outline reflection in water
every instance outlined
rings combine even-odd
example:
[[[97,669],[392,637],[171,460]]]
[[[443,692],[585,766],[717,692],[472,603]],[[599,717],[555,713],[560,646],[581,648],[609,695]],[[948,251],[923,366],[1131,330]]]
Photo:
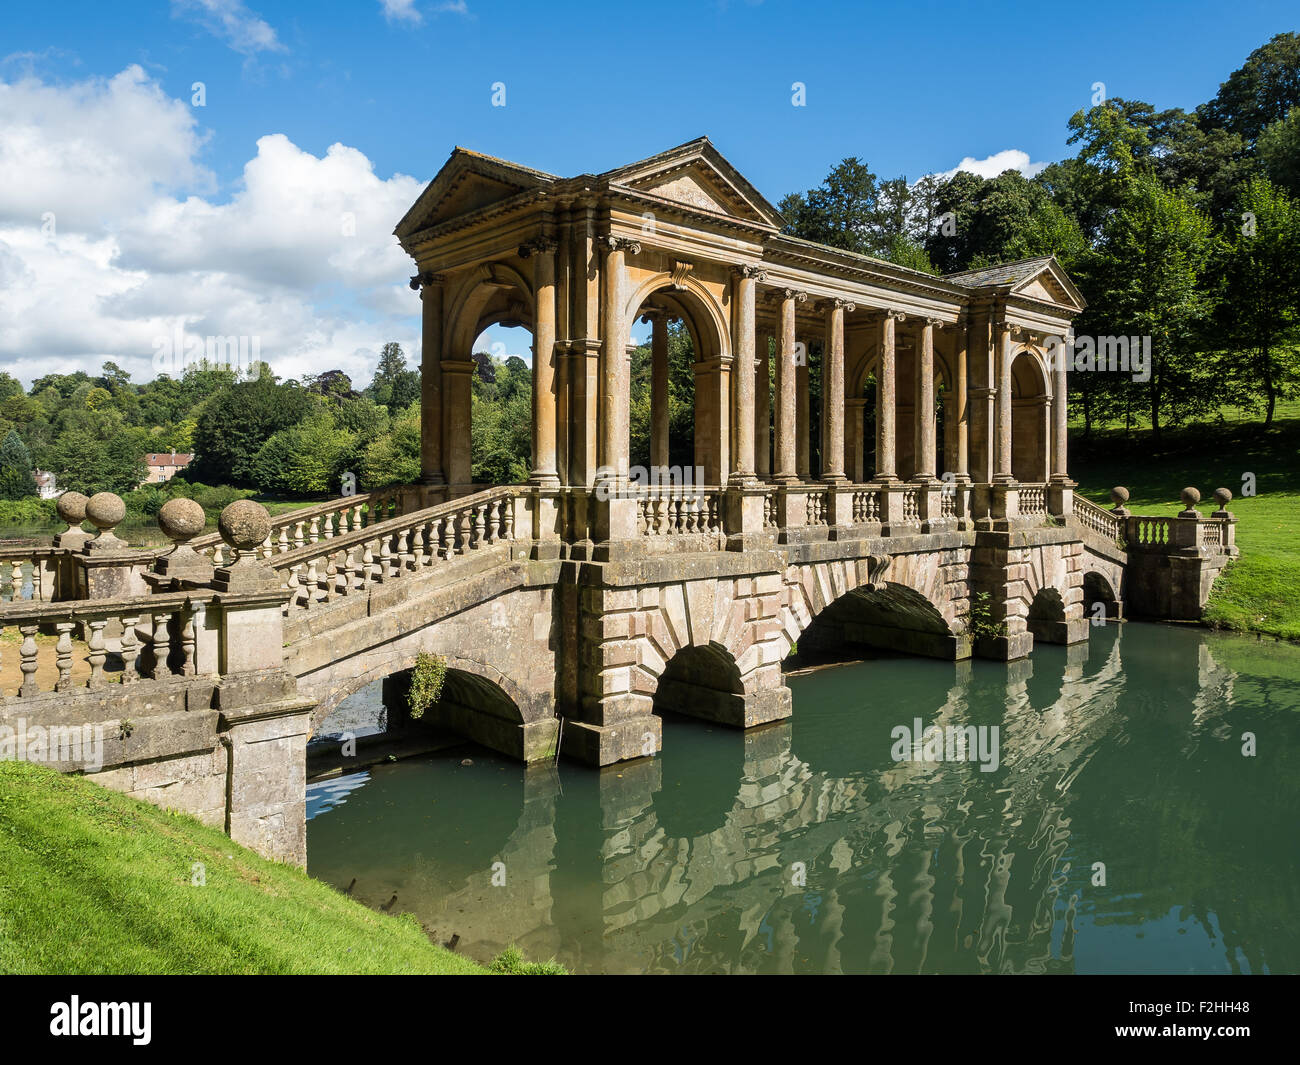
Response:
[[[794,719],[745,734],[685,718],[667,721],[663,756],[596,772],[573,766],[526,769],[483,751],[407,761],[325,784],[309,825],[309,870],[375,905],[393,896],[443,938],[459,932],[463,949],[482,959],[516,941],[530,957],[557,957],[577,972],[1036,972],[1295,971],[1300,965],[1294,874],[1300,650],[1190,630],[1134,624],[1093,630],[1090,645],[1036,648],[1032,659],[1008,665],[887,657],[792,678]],[[927,726],[998,726],[1002,764],[987,774],[974,762],[892,762],[890,730],[917,717]],[[1242,733],[1256,734],[1259,756],[1242,757]]]

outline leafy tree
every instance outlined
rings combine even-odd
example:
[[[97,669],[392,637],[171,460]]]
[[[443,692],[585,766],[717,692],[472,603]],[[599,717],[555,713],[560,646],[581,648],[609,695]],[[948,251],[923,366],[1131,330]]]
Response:
[[[1284,118],[1290,109],[1300,104],[1300,34],[1285,31],[1251,53],[1245,64],[1222,83],[1215,98],[1198,109],[1209,128],[1221,128],[1240,135],[1248,142],[1254,143],[1267,126]]]
[[[1300,374],[1300,204],[1263,177],[1248,183],[1239,204],[1244,218],[1250,220],[1239,227],[1227,258],[1225,277],[1226,288],[1221,321],[1229,352],[1227,359],[1235,383],[1244,387],[1247,397],[1260,397],[1265,411],[1265,427],[1272,426],[1277,398],[1294,394]]]
[[[1267,127],[1258,141],[1259,156],[1271,180],[1295,197],[1300,197],[1300,107],[1293,107],[1284,118]]]
[[[376,403],[387,408],[390,413],[401,411],[421,397],[421,377],[419,371],[407,369],[405,356],[400,345],[390,341],[382,348],[377,371],[367,393]]]
[[[339,429],[328,409],[318,409],[305,419],[275,432],[261,447],[253,462],[253,482],[264,490],[289,495],[338,493],[343,471],[356,465],[355,434]]]
[[[418,403],[413,403],[391,420],[388,431],[377,436],[365,447],[360,466],[362,484],[369,490],[396,484],[409,484],[418,480],[421,472],[421,411]]]
[[[1098,324],[1097,334],[1151,336],[1152,360],[1149,381],[1131,386],[1141,390],[1156,441],[1166,420],[1178,420],[1212,405],[1221,393],[1195,353],[1198,333],[1212,306],[1202,281],[1216,246],[1209,220],[1195,208],[1186,194],[1165,189],[1152,175],[1132,177],[1121,209],[1108,221],[1101,249],[1102,304],[1110,321]]]
[[[37,495],[37,488],[33,474],[31,455],[16,431],[11,429],[0,444],[0,499],[15,500]]]
[[[216,396],[204,408],[198,419],[194,435],[196,455],[191,476],[208,483],[228,483],[242,487],[257,487],[257,456],[263,445],[277,432],[294,424],[308,413],[312,401],[303,389],[275,383],[269,376],[238,382]]]

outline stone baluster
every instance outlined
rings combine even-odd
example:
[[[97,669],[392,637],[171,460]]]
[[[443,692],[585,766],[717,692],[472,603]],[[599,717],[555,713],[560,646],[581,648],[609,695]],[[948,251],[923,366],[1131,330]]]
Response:
[[[38,666],[38,648],[36,637],[39,626],[35,624],[20,624],[18,627],[22,640],[20,648],[20,668],[22,680],[18,695],[23,698],[35,696],[38,692],[38,686],[35,676]]]
[[[458,513],[456,519],[456,553],[461,554],[468,552],[472,533],[472,523],[471,508],[463,508]]]
[[[122,684],[131,683],[138,679],[139,674],[138,669],[139,643],[136,628],[140,621],[140,615],[131,615],[121,618],[123,631],[120,643],[120,654],[123,664],[121,679]]]
[[[55,626],[58,636],[56,647],[58,678],[55,685],[55,691],[62,692],[68,690],[71,686],[72,651],[71,632],[75,623],[71,621],[59,621]]]
[[[150,642],[152,663],[151,674],[152,679],[160,679],[170,676],[171,672],[169,661],[170,653],[170,628],[171,614],[167,612],[154,613]]]
[[[91,690],[97,690],[103,687],[105,683],[104,667],[107,656],[104,632],[108,619],[95,619],[87,622],[90,632],[88,643],[88,659],[90,671],[87,687]]]
[[[196,675],[197,664],[196,609],[192,608],[185,610],[181,635],[182,653],[183,651],[182,674],[186,676]]]

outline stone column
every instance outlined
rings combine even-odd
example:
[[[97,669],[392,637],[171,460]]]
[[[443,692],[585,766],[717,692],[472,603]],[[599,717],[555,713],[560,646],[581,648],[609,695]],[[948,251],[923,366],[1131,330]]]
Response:
[[[733,341],[735,412],[735,453],[729,479],[730,483],[745,484],[755,480],[755,406],[754,399],[755,313],[756,285],[766,276],[757,266],[743,265],[734,268]]]
[[[471,378],[475,365],[472,359],[445,359],[440,363],[443,386],[443,433],[447,446],[445,450],[446,476],[450,485],[469,485],[472,480],[471,429]]]
[[[811,480],[810,465],[810,372],[807,349],[805,349],[803,361],[796,366],[795,378],[796,382],[796,461],[799,480],[806,483]]]
[[[937,319],[927,318],[922,322],[917,353],[914,365],[914,407],[913,411],[915,471],[910,480],[923,483],[934,480],[936,476],[936,441],[933,340]]]
[[[896,322],[905,318],[901,312],[885,311],[879,322],[876,401],[876,424],[877,436],[875,481],[894,482],[898,480],[896,469],[896,371],[895,350]]]
[[[1053,381],[1052,415],[1051,480],[1058,483],[1070,482],[1067,466],[1067,433],[1068,429],[1066,353],[1074,350],[1072,335],[1067,333],[1064,347],[1058,350],[1052,367]]]
[[[807,299],[806,293],[786,288],[783,294],[780,313],[781,332],[777,366],[776,455],[776,469],[773,480],[779,483],[794,483],[798,481],[796,461],[796,378],[795,355],[796,333],[796,304]]]
[[[837,298],[829,302],[826,309],[826,336],[822,368],[822,461],[821,480],[828,482],[845,482],[844,377],[844,319],[846,312],[854,310],[854,304]]]
[[[961,483],[969,483],[971,479],[969,471],[969,410],[968,387],[968,348],[966,323],[960,321],[955,328],[954,376],[955,380],[953,392],[956,450],[956,467],[954,471],[956,480]]]
[[[993,480],[1000,483],[1011,483],[1014,479],[1012,473],[1012,376],[1011,369],[1014,326],[1005,316],[1005,311],[997,327],[997,394],[996,417],[996,467]]]
[[[439,485],[446,483],[443,462],[442,436],[444,420],[441,372],[442,350],[442,276],[431,273],[422,273],[411,278],[409,287],[419,292],[422,306],[421,383],[421,483]]]
[[[555,254],[557,243],[549,238],[537,238],[519,247],[521,258],[534,258],[534,286],[536,306],[533,353],[533,468],[530,480],[537,485],[556,486],[560,483],[556,463],[556,378],[555,371],[556,315]]]
[[[668,314],[661,308],[648,308],[642,319],[651,323],[651,433],[650,456],[651,465],[659,470],[661,475],[669,467],[669,376],[667,334]]]
[[[606,235],[597,242],[604,252],[602,276],[600,321],[601,336],[600,417],[600,465],[612,471],[618,483],[625,481],[628,473],[630,376],[628,357],[622,337],[621,296],[624,272],[625,252],[638,253],[640,244],[630,239]]]
[[[759,478],[769,479],[772,471],[771,450],[771,422],[770,337],[765,334],[759,338],[758,346],[755,387],[755,416],[756,472]]]

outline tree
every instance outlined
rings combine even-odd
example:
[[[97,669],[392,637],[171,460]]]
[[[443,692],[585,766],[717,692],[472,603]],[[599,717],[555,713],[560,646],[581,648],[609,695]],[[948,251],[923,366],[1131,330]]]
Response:
[[[1271,180],[1295,197],[1300,197],[1300,107],[1293,107],[1284,118],[1267,127],[1258,141],[1259,156]]]
[[[1244,65],[1229,76],[1213,99],[1198,109],[1209,128],[1221,128],[1240,135],[1253,145],[1266,127],[1284,117],[1290,109],[1300,104],[1300,34],[1287,32],[1279,34],[1251,53]]]
[[[304,390],[291,386],[278,384],[268,376],[236,383],[213,398],[204,408],[198,418],[194,435],[196,454],[191,475],[194,479],[213,484],[231,484],[241,487],[258,487],[256,476],[256,459],[261,448],[272,435],[302,419],[310,409],[313,401]]]
[[[36,495],[37,488],[33,474],[31,455],[16,431],[11,429],[0,444],[0,499],[9,500],[16,500]]]
[[[1214,404],[1223,391],[1205,371],[1194,349],[1199,329],[1212,307],[1202,282],[1216,244],[1210,223],[1184,193],[1165,189],[1153,175],[1142,175],[1130,178],[1123,203],[1107,224],[1100,253],[1101,302],[1110,320],[1097,326],[1098,334],[1150,336],[1152,362],[1148,381],[1132,383],[1143,392],[1154,438],[1158,441],[1166,419],[1178,420]]]
[[[1224,312],[1220,319],[1229,346],[1228,363],[1235,382],[1249,395],[1262,397],[1266,428],[1272,425],[1277,398],[1293,394],[1300,379],[1300,249],[1300,206],[1283,191],[1262,177],[1248,183],[1239,204],[1245,221],[1238,229],[1226,263]]]
[[[327,409],[318,409],[305,419],[275,432],[260,448],[254,460],[252,480],[260,489],[287,495],[318,494],[339,491],[342,473],[357,466],[356,435],[336,427],[332,414]]]
[[[387,408],[390,414],[396,414],[421,397],[421,377],[419,371],[406,369],[406,361],[401,346],[393,341],[383,345],[376,374],[366,392],[376,403]]]

